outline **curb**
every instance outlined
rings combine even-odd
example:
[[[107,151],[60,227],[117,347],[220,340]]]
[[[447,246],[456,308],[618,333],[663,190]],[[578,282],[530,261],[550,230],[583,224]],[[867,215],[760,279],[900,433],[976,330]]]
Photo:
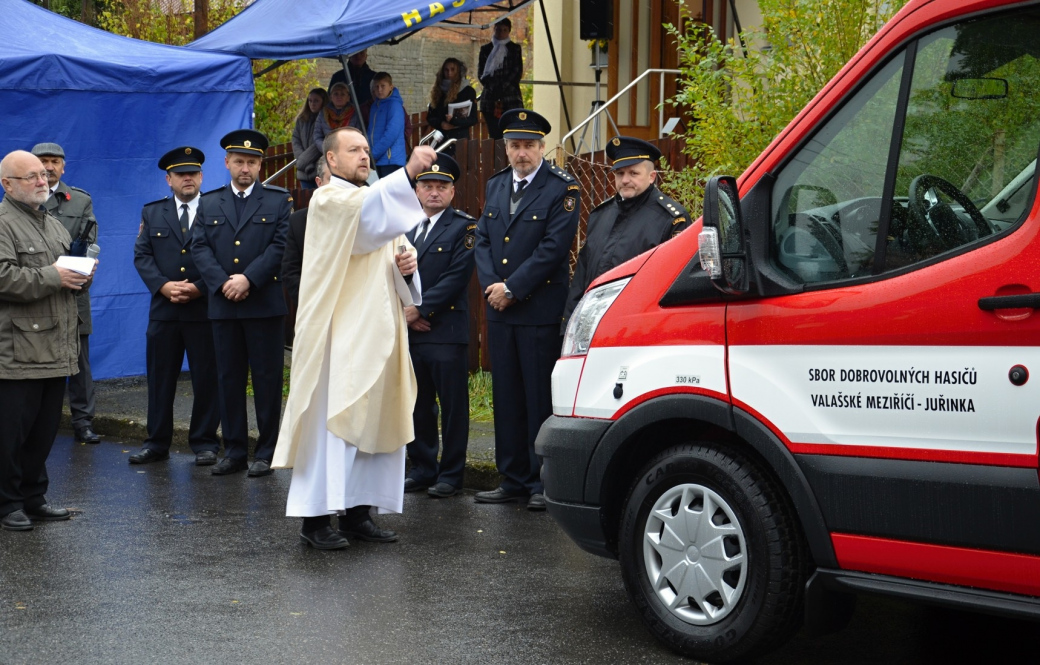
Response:
[[[91,426],[98,435],[120,439],[129,439],[139,442],[148,437],[145,423],[136,420],[124,419],[100,415],[95,415]],[[464,488],[474,490],[494,490],[500,485],[501,478],[494,463],[485,460],[467,459],[463,482]],[[175,426],[173,432],[171,450],[175,452],[190,453],[187,428]],[[63,411],[58,429],[72,432],[71,416],[68,411]],[[249,443],[255,445],[257,439],[250,434]]]

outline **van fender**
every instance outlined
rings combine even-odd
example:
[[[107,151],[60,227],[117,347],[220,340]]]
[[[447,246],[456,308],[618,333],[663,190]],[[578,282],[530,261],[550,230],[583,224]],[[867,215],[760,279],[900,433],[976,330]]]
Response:
[[[770,430],[751,415],[718,399],[694,394],[670,394],[651,399],[627,411],[607,429],[593,453],[589,463],[585,486],[585,502],[589,505],[604,505],[604,490],[612,491],[609,472],[612,463],[621,459],[619,453],[637,433],[658,423],[669,421],[695,420],[727,431],[742,439],[772,471],[790,497],[816,565],[821,567],[838,568],[837,561],[823,514],[806,478],[792,454]],[[691,439],[698,437],[696,432],[691,432]]]

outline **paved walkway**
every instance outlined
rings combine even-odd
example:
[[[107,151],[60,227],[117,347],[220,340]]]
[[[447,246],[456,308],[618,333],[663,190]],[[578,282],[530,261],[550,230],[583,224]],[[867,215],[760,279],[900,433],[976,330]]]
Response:
[[[147,389],[145,377],[129,377],[95,382],[96,406],[94,429],[106,441],[132,444],[131,452],[136,452],[141,442],[146,438],[147,404]],[[473,489],[492,489],[498,486],[499,477],[494,464],[494,430],[492,422],[471,422],[466,475],[464,481],[465,487]],[[179,381],[174,407],[175,428],[173,438],[173,450],[188,452],[187,436],[192,404],[192,387],[189,375],[184,373]],[[246,399],[249,412],[250,436],[253,441],[258,434],[252,399]],[[61,427],[71,429],[69,411],[66,403]]]

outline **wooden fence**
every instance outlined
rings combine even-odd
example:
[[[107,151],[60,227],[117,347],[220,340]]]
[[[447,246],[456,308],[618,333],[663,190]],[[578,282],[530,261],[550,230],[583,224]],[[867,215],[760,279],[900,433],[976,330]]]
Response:
[[[454,208],[465,212],[478,219],[483,208],[487,181],[495,173],[508,166],[503,142],[487,138],[482,120],[477,126],[485,137],[456,142],[455,157],[461,167],[461,177],[455,184]],[[588,213],[597,204],[614,194],[613,181],[601,150],[600,152],[565,156],[565,167],[578,181],[582,189],[580,223],[571,254],[572,267],[576,260],[577,252],[584,240]],[[474,273],[469,289],[470,327],[469,364],[470,371],[490,369],[487,341],[486,309],[482,291]],[[279,144],[269,149],[261,171],[261,180],[268,178],[293,159],[291,144]],[[314,190],[300,190],[293,167],[270,184],[284,187],[292,192],[296,209],[306,207]],[[681,142],[671,139],[661,139],[653,142],[662,150],[671,168],[680,170],[687,164],[686,158],[681,151]],[[411,145],[416,145],[424,134],[430,131],[425,125],[425,112],[412,115],[412,128]],[[296,311],[291,311],[287,321],[287,340],[291,338]],[[553,147],[547,146],[547,159],[554,158]]]

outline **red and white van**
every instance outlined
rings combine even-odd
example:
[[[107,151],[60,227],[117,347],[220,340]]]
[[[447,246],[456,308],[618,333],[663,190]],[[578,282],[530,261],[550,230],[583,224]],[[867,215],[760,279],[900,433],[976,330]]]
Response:
[[[627,588],[651,630],[678,652],[716,662],[752,657],[783,643],[804,620],[819,632],[844,625],[857,592],[881,593],[1014,616],[1040,617],[1040,489],[1038,444],[1040,347],[1040,224],[1036,167],[1040,141],[1040,3],[1003,0],[913,0],[871,40],[785,129],[739,179],[715,178],[708,185],[703,223],[594,281],[572,318],[553,377],[554,414],[541,429],[537,442],[549,511],[581,548],[619,559]]]

